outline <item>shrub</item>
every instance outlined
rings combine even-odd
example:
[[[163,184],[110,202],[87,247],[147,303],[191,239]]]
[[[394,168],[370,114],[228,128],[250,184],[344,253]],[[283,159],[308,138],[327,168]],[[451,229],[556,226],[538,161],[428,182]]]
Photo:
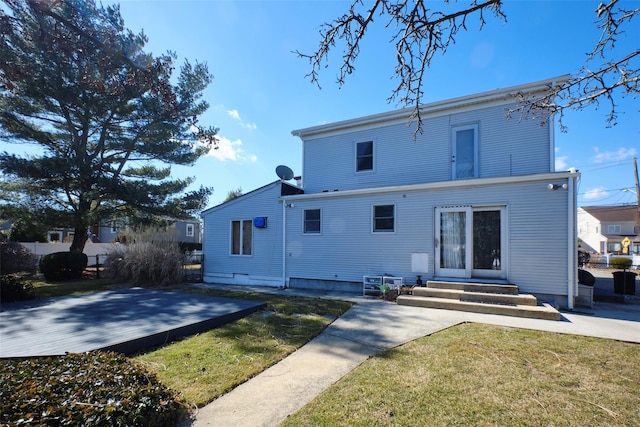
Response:
[[[6,361],[0,364],[0,425],[115,426],[175,426],[186,416],[186,407],[179,397],[160,383],[154,375],[144,370],[142,366],[117,353],[109,352],[91,352],[82,354],[69,354],[59,357]]]
[[[38,260],[37,255],[33,254],[30,250],[18,243],[13,241],[8,241],[0,243],[0,274],[9,274],[21,272],[31,273],[35,273]]]
[[[48,281],[62,281],[82,278],[82,274],[88,263],[88,259],[86,254],[79,252],[72,252],[58,252],[46,255],[41,258],[39,265],[41,272]]]
[[[4,303],[8,302],[32,299],[36,298],[33,285],[31,281],[27,280],[24,273],[15,273],[13,274],[4,274],[0,276],[0,302]]]
[[[13,224],[10,231],[11,240],[26,242],[47,242],[47,227],[41,223],[27,219],[18,219]]]
[[[177,243],[166,241],[154,242],[138,242],[125,245],[120,245],[112,252],[108,256],[105,262],[105,270],[106,274],[117,280],[137,285],[152,286],[164,286],[181,282],[183,277],[184,254],[182,254]]]
[[[615,258],[610,259],[609,264],[611,267],[621,269],[628,269],[631,267],[632,261],[630,258],[617,257]]]

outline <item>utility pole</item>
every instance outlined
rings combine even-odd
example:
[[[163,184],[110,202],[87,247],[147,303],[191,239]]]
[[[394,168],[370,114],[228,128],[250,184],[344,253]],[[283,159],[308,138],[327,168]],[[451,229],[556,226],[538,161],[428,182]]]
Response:
[[[635,157],[631,160],[633,160],[634,169],[635,185],[635,190],[637,198],[638,213],[640,214],[640,188],[637,163],[637,158]]]
[[[636,227],[636,238],[640,237],[640,187],[638,174],[637,159],[635,156],[633,159],[634,172],[635,182],[635,191],[637,199]]]

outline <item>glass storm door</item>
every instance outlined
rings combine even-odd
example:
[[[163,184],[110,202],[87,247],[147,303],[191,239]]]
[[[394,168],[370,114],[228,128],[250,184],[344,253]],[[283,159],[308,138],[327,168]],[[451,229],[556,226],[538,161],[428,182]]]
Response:
[[[470,272],[469,265],[468,237],[471,231],[468,219],[471,211],[471,207],[463,207],[459,208],[438,208],[436,211],[436,240],[436,275],[448,277],[469,277]]]
[[[443,277],[468,278],[487,278],[502,279],[506,278],[505,263],[503,258],[505,253],[504,247],[506,227],[504,223],[505,219],[504,208],[487,208],[456,207],[452,208],[436,208],[436,275]]]
[[[472,245],[473,249],[472,256],[473,260],[472,271],[472,277],[501,279],[506,278],[504,261],[503,257],[506,252],[503,249],[504,242],[506,242],[504,221],[505,216],[502,208],[487,208],[473,210],[473,240]]]

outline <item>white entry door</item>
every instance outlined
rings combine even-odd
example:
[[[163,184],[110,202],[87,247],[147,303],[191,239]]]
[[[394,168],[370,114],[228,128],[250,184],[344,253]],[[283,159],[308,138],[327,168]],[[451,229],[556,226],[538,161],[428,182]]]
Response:
[[[465,206],[461,207],[436,208],[436,261],[436,276],[458,278],[481,278],[506,279],[506,222],[505,207],[478,207]]]

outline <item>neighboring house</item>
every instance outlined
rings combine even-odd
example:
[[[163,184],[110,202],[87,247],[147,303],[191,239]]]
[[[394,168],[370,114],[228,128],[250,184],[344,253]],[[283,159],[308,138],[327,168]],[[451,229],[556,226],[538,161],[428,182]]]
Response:
[[[188,220],[174,220],[166,231],[172,235],[174,241],[190,243],[202,243],[202,231],[201,222],[198,218]],[[90,240],[94,243],[112,243],[119,234],[128,230],[128,225],[127,221],[122,219],[116,220],[107,219],[102,221],[100,225],[93,226],[90,230]],[[53,228],[47,232],[47,236],[48,242],[55,243],[68,243],[72,242],[74,234],[74,230],[70,228]],[[10,223],[8,223],[7,230],[10,230]]]
[[[191,219],[187,220],[173,220],[170,225],[165,231],[173,234],[173,240],[180,242],[193,243],[202,243],[202,236],[201,221],[198,219]],[[104,219],[99,225],[92,227],[92,240],[104,243],[111,243],[120,234],[128,230],[128,223],[126,219]]]
[[[415,135],[409,123],[411,108],[293,131],[303,142],[302,188],[277,181],[204,212],[204,280],[208,282],[338,290],[361,292],[364,275],[386,275],[402,277],[405,283],[415,283],[419,274],[423,280],[434,279],[518,284],[520,290],[571,308],[577,290],[576,171],[554,172],[554,144],[553,121],[505,119],[506,110],[515,106],[515,93],[531,96],[545,92],[554,79],[423,105],[421,109],[424,133]]]
[[[621,205],[617,206],[587,206],[578,208],[578,236],[581,242],[581,248],[593,253],[629,256],[640,256],[640,243],[638,209],[637,205]]]
[[[73,241],[74,233],[74,229],[57,228],[53,228],[47,232],[47,236],[48,242],[57,243],[67,243]]]

